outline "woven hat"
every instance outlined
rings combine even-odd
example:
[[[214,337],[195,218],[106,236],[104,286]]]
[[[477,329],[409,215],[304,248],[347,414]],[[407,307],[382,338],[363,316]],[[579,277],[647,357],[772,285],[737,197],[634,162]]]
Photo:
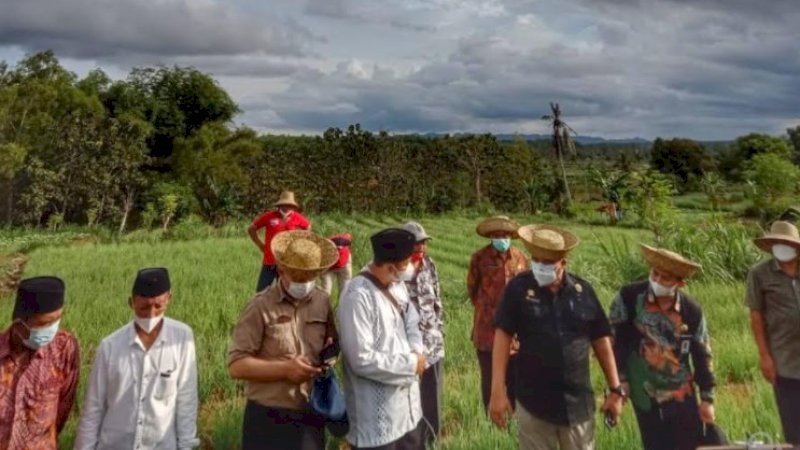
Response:
[[[520,227],[517,232],[519,236],[530,253],[532,257],[541,258],[547,260],[557,260],[564,257],[579,244],[579,240],[577,236],[566,230],[554,226],[530,224]]]
[[[275,202],[273,206],[277,207],[282,206],[292,206],[296,208],[300,209],[300,205],[296,202],[294,193],[290,191],[283,191],[280,195],[279,199]]]
[[[800,234],[797,227],[791,223],[784,221],[776,221],[772,223],[770,231],[760,238],[755,239],[754,242],[759,248],[766,252],[771,252],[774,244],[785,244],[800,249]]]
[[[491,234],[501,232],[510,234],[512,239],[516,239],[519,237],[517,231],[519,228],[519,224],[511,219],[507,216],[499,215],[500,216],[495,216],[485,219],[478,224],[476,228],[476,233],[483,237],[490,238]]]
[[[317,277],[338,261],[339,257],[338,251],[334,243],[305,230],[293,230],[279,233],[272,239],[271,246],[277,265],[295,281],[300,282],[307,282]]]
[[[650,267],[670,274],[682,280],[691,277],[697,270],[701,268],[700,264],[689,260],[679,254],[669,250],[649,246],[644,244],[640,244],[642,252],[646,261]]]

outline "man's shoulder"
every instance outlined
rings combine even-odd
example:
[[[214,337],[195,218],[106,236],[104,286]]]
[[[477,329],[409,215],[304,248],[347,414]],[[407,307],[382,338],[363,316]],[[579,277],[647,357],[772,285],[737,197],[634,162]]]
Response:
[[[164,317],[164,326],[166,327],[174,334],[185,337],[193,337],[193,330],[188,324],[168,317]]]
[[[521,291],[533,288],[538,288],[538,285],[531,271],[524,271],[514,276],[508,283],[505,289],[510,292]]]
[[[760,276],[758,275],[766,274],[771,272],[775,266],[775,260],[772,258],[768,258],[755,264],[750,268],[750,272],[754,275]]]
[[[69,330],[60,329],[56,334],[53,342],[60,350],[65,351],[75,351],[79,349],[79,344],[76,337]]]

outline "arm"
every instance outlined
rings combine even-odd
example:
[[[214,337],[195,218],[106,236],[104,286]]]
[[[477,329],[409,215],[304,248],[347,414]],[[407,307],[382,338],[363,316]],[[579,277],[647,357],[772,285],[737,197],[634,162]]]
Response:
[[[76,339],[72,336],[72,342],[73,350],[68,358],[66,365],[66,375],[60,391],[57,414],[56,425],[57,433],[60,433],[66,423],[74,404],[75,398],[80,372],[80,351]]]
[[[470,299],[473,305],[476,305],[477,299],[477,295],[479,290],[480,276],[477,260],[477,253],[472,255],[468,271],[467,284],[467,288]]]
[[[417,356],[412,353],[406,354],[386,353],[374,349],[375,341],[375,333],[373,317],[376,311],[366,293],[347,289],[348,296],[343,297],[340,303],[338,314],[340,326],[349,332],[340,335],[341,349],[345,361],[356,375],[386,384],[399,385],[407,385],[412,383],[416,380]]]
[[[265,247],[265,243],[261,239],[259,235],[259,230],[263,227],[262,220],[267,213],[265,213],[257,218],[248,228],[248,234],[250,238],[259,249],[263,252]]]
[[[776,375],[776,370],[770,347],[769,346],[768,337],[764,315],[765,303],[759,281],[754,269],[748,275],[745,301],[750,310],[750,323],[754,339],[758,348],[760,368],[764,377],[770,384],[774,384]]]
[[[615,364],[617,368],[617,374],[622,382],[627,382],[627,362],[631,354],[635,352],[636,332],[631,317],[629,317],[621,292],[616,295],[612,303],[609,313],[609,320],[613,337],[613,348]]]
[[[750,310],[750,322],[751,328],[758,350],[760,359],[767,357],[771,359],[772,357],[767,338],[765,322],[763,312],[758,310]]]
[[[620,380],[617,371],[614,354],[611,343],[611,339],[608,337],[603,337],[592,341],[593,350],[597,358],[604,373],[608,386],[613,388],[620,385]]]
[[[495,425],[504,430],[507,424],[507,417],[513,413],[513,408],[508,397],[507,391],[506,380],[507,370],[510,354],[512,335],[501,328],[496,328],[495,330],[492,354],[492,377],[489,407],[488,406],[490,418]]]
[[[197,435],[198,394],[197,389],[197,370],[195,346],[193,336],[190,330],[185,346],[183,359],[178,377],[178,390],[176,402],[176,423],[177,445],[178,449],[190,449],[199,446],[200,442]]]
[[[701,316],[699,323],[692,337],[690,346],[690,350],[694,372],[694,380],[700,390],[700,397],[703,402],[713,403],[714,395],[715,378],[712,365],[712,358],[709,335],[706,322],[705,317]]]
[[[407,338],[412,351],[416,353],[424,354],[425,347],[420,326],[420,315],[418,309],[411,301],[407,301],[403,307],[405,310],[405,326]],[[402,283],[403,289],[406,289],[404,283]]]
[[[101,427],[105,413],[105,399],[107,395],[107,378],[106,369],[108,365],[106,347],[101,344],[96,354],[87,386],[82,410],[75,441],[75,450],[94,450],[97,446]]]

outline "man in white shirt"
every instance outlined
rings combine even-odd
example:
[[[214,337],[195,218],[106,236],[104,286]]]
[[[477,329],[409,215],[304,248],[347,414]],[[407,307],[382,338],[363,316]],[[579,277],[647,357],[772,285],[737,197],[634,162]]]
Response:
[[[424,349],[417,310],[410,302],[404,282],[413,276],[414,270],[409,261],[415,245],[414,235],[406,230],[391,228],[372,235],[373,261],[367,269],[349,282],[340,299],[338,314],[340,330],[347,330],[339,336],[344,360],[345,394],[350,426],[346,439],[354,449],[407,450],[423,449],[419,378],[425,367]]]
[[[180,322],[163,317],[171,298],[169,274],[166,268],[148,268],[138,272],[129,301],[135,315],[133,320],[104,339],[98,347],[87,388],[76,440],[75,449],[89,450],[155,449],[159,450],[190,449],[199,446],[196,426],[198,403],[195,347],[191,328]]]

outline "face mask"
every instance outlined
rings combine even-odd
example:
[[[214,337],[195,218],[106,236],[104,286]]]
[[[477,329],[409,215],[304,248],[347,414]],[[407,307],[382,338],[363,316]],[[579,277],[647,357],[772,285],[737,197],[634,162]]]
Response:
[[[797,250],[793,247],[787,245],[781,244],[776,244],[772,246],[772,254],[778,261],[783,262],[788,262],[793,260],[797,258]]]
[[[411,262],[414,263],[419,263],[423,261],[425,254],[425,252],[413,252],[411,258]]]
[[[668,287],[656,282],[651,277],[649,282],[651,289],[656,297],[663,297],[674,296],[676,292],[676,286]]]
[[[281,210],[280,212],[283,219],[285,220],[289,218],[289,217],[293,212],[294,211],[290,210],[285,211]]]
[[[59,328],[60,320],[58,320],[50,325],[42,328],[31,328],[23,322],[20,322],[28,329],[30,334],[28,339],[24,340],[23,344],[27,347],[33,350],[37,350],[49,344],[55,337]]]
[[[396,278],[398,282],[403,281],[409,281],[413,279],[415,273],[415,269],[412,264],[408,264],[404,270],[396,272]]]
[[[304,299],[308,297],[314,289],[315,285],[313,281],[305,283],[300,283],[290,282],[286,292],[292,297],[296,299]]]
[[[492,239],[492,244],[495,249],[500,252],[505,252],[510,248],[511,244],[511,240],[508,238],[504,238],[500,239]]]
[[[163,314],[157,316],[153,317],[143,318],[136,316],[134,316],[134,320],[136,324],[144,331],[149,335],[161,321],[163,318]]]
[[[531,262],[531,270],[536,280],[540,287],[548,286],[554,283],[557,279],[557,275],[556,264],[548,264],[533,262]]]

